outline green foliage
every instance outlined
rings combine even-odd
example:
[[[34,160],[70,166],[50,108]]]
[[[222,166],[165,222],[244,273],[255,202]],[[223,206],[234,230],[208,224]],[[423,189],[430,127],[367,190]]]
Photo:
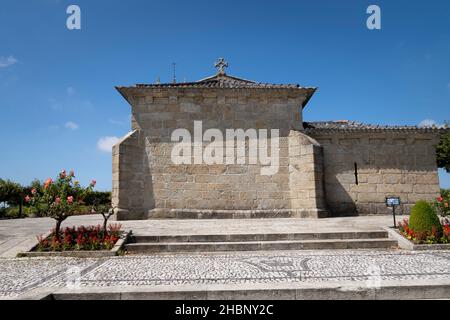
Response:
[[[440,142],[436,149],[437,160],[437,164],[439,168],[443,168],[447,171],[446,172],[450,173],[450,132],[445,134],[441,137],[441,138]]]
[[[93,191],[87,194],[84,200],[85,204],[89,206],[98,205],[109,205],[111,202],[111,192]]]
[[[88,188],[81,188],[79,184],[74,178],[73,171],[67,175],[64,170],[54,183],[52,179],[48,179],[43,183],[35,178],[28,186],[21,186],[20,184],[7,180],[0,179],[0,203],[6,203],[7,205],[0,208],[0,219],[9,219],[34,216],[41,217],[47,216],[62,220],[71,215],[76,214],[83,214],[98,213],[107,218],[111,207],[111,192],[93,191],[93,188],[96,182],[93,180]],[[52,204],[52,199],[60,198],[61,202],[60,208],[65,207],[66,214],[60,216],[47,210],[51,207],[57,209]],[[72,196],[73,205],[67,206],[69,196]],[[70,179],[70,186],[66,185]],[[63,189],[59,190],[60,186]],[[77,194],[80,196],[73,196]]]
[[[20,215],[20,206],[14,206],[10,207],[0,208],[0,219],[16,219],[26,217],[30,217],[36,214],[34,209],[33,208],[24,206],[22,210],[22,213]]]
[[[4,202],[8,203],[8,205],[12,206],[19,205],[22,201],[24,194],[24,189],[20,184],[12,182],[13,181],[0,179],[0,202]]]
[[[435,232],[442,233],[442,226],[438,217],[435,209],[432,205],[425,201],[419,201],[412,207],[409,223],[409,227],[413,232],[418,233],[428,233]]]
[[[439,214],[443,217],[450,216],[450,190],[442,189],[441,190],[441,194],[437,197],[433,203],[433,205],[438,213]]]
[[[450,200],[450,189],[441,189],[441,196],[445,199]]]
[[[0,202],[6,202],[10,206],[18,206],[18,211],[17,216],[18,218],[22,217],[23,211],[23,199],[25,191],[23,187],[20,184],[7,180],[0,179]],[[4,210],[2,213],[5,214]]]
[[[40,192],[36,189],[32,187],[31,194],[25,197],[25,201],[38,211],[56,220],[55,236],[59,238],[59,234],[61,223],[70,216],[84,213],[80,210],[84,203],[84,199],[86,195],[90,193],[95,185],[94,179],[89,186],[85,188],[81,187],[78,181],[74,180],[75,176],[72,170],[68,175],[64,169],[55,180],[48,178],[45,182]]]

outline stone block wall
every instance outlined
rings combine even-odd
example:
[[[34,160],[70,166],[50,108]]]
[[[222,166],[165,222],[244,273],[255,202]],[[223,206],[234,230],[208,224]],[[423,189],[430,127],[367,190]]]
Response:
[[[290,152],[289,179],[292,207],[298,211],[300,217],[327,217],[326,203],[324,196],[323,173],[323,148],[319,143],[310,137],[298,131],[291,131],[290,138]]]
[[[132,127],[134,132],[115,147],[113,153],[113,202],[119,209],[118,219],[141,218],[183,218],[214,217],[243,218],[276,216],[322,216],[323,192],[320,188],[316,191],[316,177],[321,177],[322,173],[316,170],[314,162],[321,163],[322,159],[320,146],[308,146],[313,143],[298,132],[302,127],[302,107],[307,98],[303,90],[213,89],[198,89],[129,87],[120,91],[132,106]],[[262,175],[261,170],[264,166],[260,162],[249,164],[248,149],[253,140],[246,140],[247,151],[244,164],[214,164],[196,163],[193,155],[191,164],[174,164],[170,156],[176,142],[170,141],[174,129],[187,129],[194,138],[194,121],[202,121],[202,134],[208,129],[217,128],[225,135],[226,129],[268,129],[279,129],[279,169],[275,175]],[[302,168],[291,178],[290,173],[295,166]],[[293,157],[293,153],[304,155],[301,161]],[[203,143],[203,153],[208,143]],[[302,192],[303,186],[308,191]]]
[[[153,205],[152,180],[147,164],[148,160],[145,152],[144,137],[139,130],[134,130],[122,139],[119,143],[114,146],[112,151],[113,161],[113,166],[112,199],[113,205],[119,208],[117,214],[120,217],[123,213],[121,208],[126,208],[125,214],[129,220],[138,219],[145,214],[146,208]]]
[[[352,214],[388,214],[392,212],[385,206],[385,197],[392,195],[400,196],[402,201],[401,212],[408,213],[417,200],[432,200],[439,194],[439,182],[435,154],[435,147],[438,143],[438,137],[435,133],[405,132],[386,131],[376,133],[372,132],[360,133],[355,132],[351,133],[318,134],[312,136],[323,146],[324,154],[325,192],[328,208],[332,215],[336,216]]]

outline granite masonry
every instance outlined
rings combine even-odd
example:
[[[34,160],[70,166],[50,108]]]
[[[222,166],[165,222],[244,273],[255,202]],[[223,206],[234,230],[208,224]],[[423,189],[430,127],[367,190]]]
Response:
[[[132,107],[132,131],[113,147],[113,203],[117,208],[117,220],[157,218],[208,218],[319,217],[351,215],[386,214],[385,196],[400,195],[402,202],[401,210],[405,212],[419,199],[432,199],[440,192],[435,155],[436,148],[442,129],[399,126],[390,127],[366,125],[349,121],[303,122],[302,111],[317,89],[294,85],[280,85],[259,83],[227,75],[224,69],[227,65],[220,61],[216,75],[196,82],[157,84],[143,84],[116,88]],[[173,141],[172,136],[175,129],[186,129],[194,135],[194,123],[201,120],[202,130],[215,129],[225,133],[227,129],[242,129],[245,135],[248,129],[279,129],[278,147],[279,165],[277,173],[262,176],[261,170],[264,165],[248,158],[245,163],[208,164],[204,163],[175,164],[171,156],[174,146],[180,141]],[[247,152],[253,140],[248,137],[244,142]],[[224,150],[237,154],[237,143],[233,150]],[[199,147],[205,151],[206,142]]]

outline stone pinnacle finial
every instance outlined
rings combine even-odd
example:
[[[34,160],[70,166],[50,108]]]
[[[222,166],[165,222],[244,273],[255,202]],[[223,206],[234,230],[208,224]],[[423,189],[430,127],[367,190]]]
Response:
[[[217,62],[215,63],[215,67],[216,67],[218,71],[217,73],[220,74],[225,74],[225,68],[229,67],[228,66],[228,62],[223,58],[219,58]]]

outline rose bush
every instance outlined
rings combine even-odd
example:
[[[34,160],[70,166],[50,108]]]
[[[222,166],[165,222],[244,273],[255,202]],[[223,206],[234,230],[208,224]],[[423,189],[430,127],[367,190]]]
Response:
[[[441,194],[435,199],[435,200],[433,204],[439,214],[444,217],[449,216],[450,216],[450,190],[441,189]]]
[[[25,196],[25,202],[29,204],[45,216],[50,217],[56,220],[55,231],[54,229],[55,240],[59,242],[61,241],[61,231],[60,231],[62,222],[71,216],[85,213],[80,210],[80,208],[84,203],[84,199],[93,189],[96,183],[93,179],[88,187],[82,187],[78,181],[74,180],[75,176],[74,172],[72,170],[68,175],[64,169],[57,177],[55,180],[48,178],[43,185],[42,189],[39,193],[35,188],[31,189],[31,194]]]

